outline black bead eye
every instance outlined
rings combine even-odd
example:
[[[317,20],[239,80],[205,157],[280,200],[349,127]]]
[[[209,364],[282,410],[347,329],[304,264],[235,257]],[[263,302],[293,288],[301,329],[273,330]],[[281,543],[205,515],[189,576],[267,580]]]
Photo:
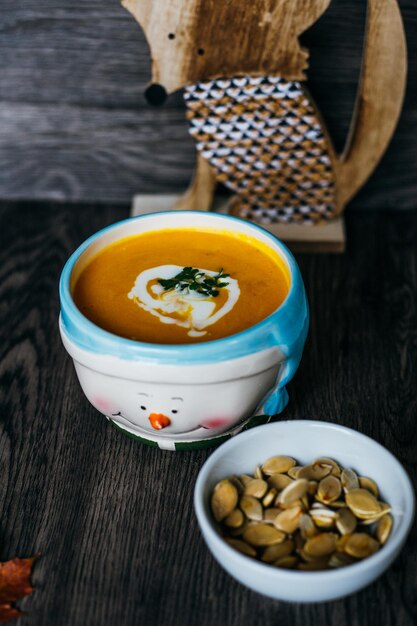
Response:
[[[146,410],[146,407],[142,405],[141,406],[140,408],[143,410]]]
[[[167,93],[165,89],[162,85],[155,83],[149,85],[146,89],[144,94],[146,99],[149,104],[157,106],[158,105],[162,105],[165,101],[167,97]]]
[[[173,409],[172,411],[171,409],[171,413],[176,414],[178,413],[178,410],[177,409]]]

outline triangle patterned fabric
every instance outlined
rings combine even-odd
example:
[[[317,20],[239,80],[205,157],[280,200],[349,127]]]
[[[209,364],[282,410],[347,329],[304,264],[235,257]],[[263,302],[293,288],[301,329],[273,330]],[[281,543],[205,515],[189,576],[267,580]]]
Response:
[[[187,87],[184,94],[191,134],[197,143],[197,148],[213,167],[217,180],[237,194],[238,202],[235,212],[240,216],[261,224],[298,222],[314,224],[330,220],[336,214],[334,173],[329,153],[329,146],[316,110],[299,83],[284,80],[278,77],[244,77],[209,81]]]

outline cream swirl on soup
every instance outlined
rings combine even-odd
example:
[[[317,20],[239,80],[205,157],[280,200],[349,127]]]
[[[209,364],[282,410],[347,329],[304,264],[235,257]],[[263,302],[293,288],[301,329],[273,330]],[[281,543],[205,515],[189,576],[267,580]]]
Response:
[[[176,288],[167,290],[160,284],[160,280],[172,279],[180,273],[183,267],[170,264],[157,266],[143,271],[138,275],[128,297],[140,307],[158,318],[162,322],[168,324],[175,324],[188,330],[187,334],[191,337],[198,337],[207,334],[206,328],[214,324],[232,310],[240,297],[240,291],[238,281],[228,276],[221,289],[222,297],[218,298],[218,292],[214,295],[209,295],[190,289],[180,289]],[[198,267],[198,271],[202,277],[216,277],[218,273]]]

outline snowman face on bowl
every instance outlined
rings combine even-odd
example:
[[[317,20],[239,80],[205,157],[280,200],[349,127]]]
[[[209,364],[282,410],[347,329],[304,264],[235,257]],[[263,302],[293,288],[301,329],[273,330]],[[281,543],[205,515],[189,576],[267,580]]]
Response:
[[[204,430],[216,434],[229,428],[240,418],[239,406],[228,400],[228,393],[223,394],[220,389],[213,395],[212,385],[183,386],[146,384],[146,391],[138,389],[138,385],[132,381],[113,379],[118,381],[117,388],[112,392],[112,381],[106,381],[106,385],[101,387],[103,391],[93,390],[87,393],[91,403],[99,410],[119,425],[137,434],[159,434],[163,436],[187,435]]]
[[[184,407],[184,399],[180,396],[174,396],[163,401],[158,401],[150,394],[143,392],[139,392],[138,395],[139,408],[137,416],[132,420],[130,419],[120,411],[116,413],[111,413],[116,422],[121,417],[120,421],[127,421],[134,427],[139,427],[145,430],[153,429],[158,431],[168,428],[171,433],[177,432],[181,427],[181,411]],[[181,429],[179,432],[184,433]]]
[[[244,419],[253,415],[268,392],[277,381],[278,365],[261,372],[212,383],[206,383],[194,378],[201,378],[190,373],[190,383],[165,383],[141,382],[107,375],[76,364],[79,379],[86,396],[95,407],[122,428],[140,436],[152,435],[164,438],[206,438],[226,431]]]

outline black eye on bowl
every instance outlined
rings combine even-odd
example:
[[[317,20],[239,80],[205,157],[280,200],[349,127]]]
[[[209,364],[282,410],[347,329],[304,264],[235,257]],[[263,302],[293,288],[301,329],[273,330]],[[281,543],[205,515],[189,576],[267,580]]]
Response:
[[[170,411],[174,414],[177,414],[178,412],[178,410],[176,409],[174,409]]]
[[[140,408],[143,410],[146,410],[146,407],[142,405],[141,406]]]

